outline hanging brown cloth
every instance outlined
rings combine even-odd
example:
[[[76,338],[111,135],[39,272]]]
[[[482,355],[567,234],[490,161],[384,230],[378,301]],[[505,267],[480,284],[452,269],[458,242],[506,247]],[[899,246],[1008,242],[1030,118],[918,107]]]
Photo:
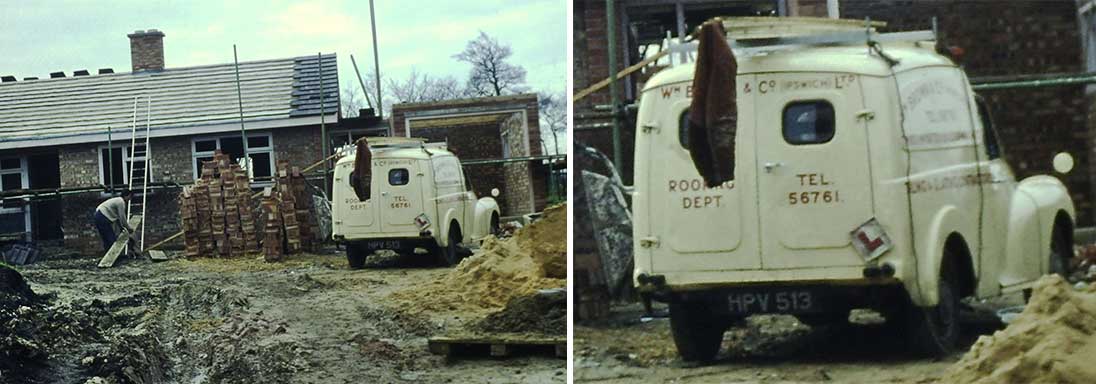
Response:
[[[698,47],[695,71],[693,82],[693,98],[691,103],[689,119],[690,127],[688,131],[691,157],[697,169],[709,187],[714,187],[734,179],[735,155],[735,138],[737,126],[736,91],[737,64],[732,51],[726,41],[726,35],[720,19],[714,19],[703,24],[698,34]]]
[[[354,169],[351,174],[351,180],[355,193],[360,201],[364,202],[370,198],[371,186],[371,161],[372,155],[366,138],[363,137],[356,142],[356,150],[354,164]]]

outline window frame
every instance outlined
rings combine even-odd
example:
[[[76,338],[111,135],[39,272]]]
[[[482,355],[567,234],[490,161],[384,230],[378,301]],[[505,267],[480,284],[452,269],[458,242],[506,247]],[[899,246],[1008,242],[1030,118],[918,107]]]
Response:
[[[27,161],[26,157],[19,156],[21,157],[7,157],[3,159],[19,158],[20,162],[20,168],[4,169],[0,168],[0,176],[11,174],[20,174],[20,189],[25,189],[29,188],[29,177]],[[29,221],[29,209],[25,209],[24,205],[18,208],[7,208],[2,204],[0,204],[0,214],[24,213],[28,214],[27,218]],[[0,180],[0,191],[3,190],[2,180]]]
[[[410,182],[410,172],[408,168],[392,168],[388,170],[387,177],[387,181],[389,186],[407,186]],[[404,176],[403,183],[397,184],[392,183],[392,177],[395,172],[402,172]]]
[[[975,95],[976,111],[979,118],[979,123],[982,127],[983,151],[989,161],[1003,158],[1003,149],[1001,143],[999,132],[997,130],[988,102],[980,95]]]
[[[216,151],[222,148],[221,140],[227,138],[240,138],[240,135],[224,134],[223,135],[207,136],[197,136],[191,138],[191,169],[194,181],[200,179],[200,164],[197,159],[212,157]],[[268,143],[266,147],[252,147],[248,144],[246,154],[248,158],[256,154],[269,154],[269,159],[271,175],[271,180],[265,181],[255,181],[255,177],[253,171],[249,171],[249,179],[253,184],[264,185],[270,185],[274,183],[273,179],[277,174],[275,166],[277,164],[273,140],[273,136],[271,132],[248,132],[247,139],[258,137],[265,137]],[[214,151],[197,151],[197,143],[203,141],[212,141],[216,142]]]
[[[678,119],[678,128],[677,133],[678,139],[678,143],[685,151],[690,151],[691,147],[688,141],[689,133],[691,129],[691,124],[689,121],[690,108],[686,108],[681,113]]]
[[[829,143],[836,137],[838,126],[836,118],[837,114],[835,109],[833,103],[826,99],[818,98],[820,99],[807,99],[788,101],[781,110],[781,135],[787,145],[802,146],[819,145]],[[787,129],[786,119],[788,111],[791,107],[798,105],[816,104],[817,103],[823,103],[830,108],[832,120],[832,132],[827,139],[823,141],[795,142],[789,140]]]
[[[116,182],[113,187],[128,187],[129,183],[129,173],[131,157],[131,152],[129,144],[111,144],[113,145],[100,144],[97,148],[97,157],[99,178],[98,180],[100,185],[111,187],[108,178],[109,176],[107,172],[104,172],[104,165],[103,160],[105,152],[108,148],[121,150],[121,158],[122,172],[120,182],[116,175]],[[135,161],[143,161],[143,157],[132,159]],[[152,176],[150,171],[149,180],[151,182]]]

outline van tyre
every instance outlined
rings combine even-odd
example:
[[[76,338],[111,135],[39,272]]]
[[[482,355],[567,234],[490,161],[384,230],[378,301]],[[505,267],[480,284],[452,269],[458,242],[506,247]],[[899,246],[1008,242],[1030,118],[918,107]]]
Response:
[[[360,245],[351,243],[347,243],[346,246],[346,252],[348,263],[350,269],[360,269],[364,268],[366,257],[365,253]]]
[[[1052,233],[1052,237],[1050,247],[1049,273],[1054,274],[1061,275],[1064,279],[1068,279],[1070,273],[1069,262],[1072,257],[1072,247],[1068,238],[1064,232],[1055,226]]]
[[[460,239],[455,229],[450,229],[448,236],[448,244],[440,249],[443,251],[441,253],[446,264],[450,266],[456,266],[462,259],[459,247],[459,243]]]
[[[673,301],[669,303],[671,329],[676,347],[683,361],[690,362],[711,362],[719,352],[727,322],[711,314],[703,304]]]
[[[938,305],[931,307],[918,307],[912,304],[908,307],[906,322],[908,329],[907,335],[909,344],[913,347],[913,351],[918,355],[940,357],[952,352],[955,348],[960,334],[959,317],[960,308],[958,275],[952,265],[948,264],[943,266],[938,284]]]

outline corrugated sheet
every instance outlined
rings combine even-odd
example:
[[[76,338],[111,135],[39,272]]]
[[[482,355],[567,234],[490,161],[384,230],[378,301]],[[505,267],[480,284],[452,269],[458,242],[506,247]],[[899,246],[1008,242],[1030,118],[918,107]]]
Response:
[[[134,97],[140,97],[136,119],[141,127],[149,116],[146,96],[151,98],[151,123],[153,131],[180,128],[222,125],[240,121],[234,64],[228,64],[169,69],[155,72],[123,73],[0,83],[0,143],[9,148],[15,141],[27,146],[48,145],[51,140],[84,136],[101,136],[109,125],[114,132],[128,131],[133,121]],[[321,103],[320,80],[323,75],[323,111],[328,115],[337,113],[339,104],[336,55],[322,55],[322,67],[317,56],[311,56],[240,63],[240,77],[245,123],[269,120],[282,120],[273,127],[296,125],[292,118],[319,116]]]

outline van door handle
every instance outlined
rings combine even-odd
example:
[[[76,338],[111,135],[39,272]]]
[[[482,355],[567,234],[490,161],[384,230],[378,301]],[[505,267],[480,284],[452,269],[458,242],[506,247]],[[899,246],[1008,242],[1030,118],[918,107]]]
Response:
[[[766,173],[771,173],[774,168],[780,167],[784,165],[783,163],[779,162],[766,162],[763,166],[765,170]]]
[[[386,192],[382,192],[381,194],[382,196],[386,196],[389,194]]]

